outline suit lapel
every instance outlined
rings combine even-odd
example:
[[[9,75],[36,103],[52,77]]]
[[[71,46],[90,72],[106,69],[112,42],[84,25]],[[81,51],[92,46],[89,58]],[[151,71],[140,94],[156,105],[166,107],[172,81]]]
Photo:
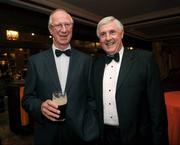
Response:
[[[70,59],[69,68],[68,72],[66,85],[65,90],[68,92],[70,88],[71,84],[72,86],[73,78],[75,77],[78,70],[78,65],[76,65],[80,63],[79,60],[80,62],[80,57],[76,55],[78,54],[76,52],[74,49],[71,49],[71,55]]]
[[[99,73],[94,73],[97,75],[95,76],[94,76],[97,88],[95,88],[96,90],[96,92],[98,92],[97,96],[102,96],[97,98],[100,100],[97,102],[101,103],[99,105],[101,111],[103,111],[103,78],[105,66],[105,56],[103,56],[102,59],[100,59],[97,65],[97,69],[96,67],[94,71]]]
[[[129,50],[126,48],[125,47],[123,56],[120,70],[118,78],[117,88],[119,88],[123,83],[127,77],[127,75],[128,75],[131,68],[133,64],[134,55],[133,50]]]
[[[44,59],[45,61],[44,60],[47,70],[47,72],[48,76],[53,84],[55,89],[58,90],[60,89],[61,91],[61,88],[58,75],[56,66],[54,57],[52,49],[49,49],[47,53],[46,54],[46,58]]]

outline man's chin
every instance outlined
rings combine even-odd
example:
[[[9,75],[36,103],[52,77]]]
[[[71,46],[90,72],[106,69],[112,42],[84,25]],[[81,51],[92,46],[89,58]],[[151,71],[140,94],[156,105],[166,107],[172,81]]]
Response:
[[[109,48],[105,49],[105,52],[108,54],[114,54],[114,52],[115,52],[113,48]]]

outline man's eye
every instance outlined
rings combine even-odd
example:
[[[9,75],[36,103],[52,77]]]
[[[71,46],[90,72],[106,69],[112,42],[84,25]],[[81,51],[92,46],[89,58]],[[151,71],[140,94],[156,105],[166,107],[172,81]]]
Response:
[[[116,33],[116,31],[110,31],[111,36],[112,35],[115,35]]]
[[[63,24],[66,26],[64,27],[69,27],[71,25],[68,23]]]
[[[105,37],[106,34],[104,33],[100,33],[100,37],[103,38],[101,37]]]

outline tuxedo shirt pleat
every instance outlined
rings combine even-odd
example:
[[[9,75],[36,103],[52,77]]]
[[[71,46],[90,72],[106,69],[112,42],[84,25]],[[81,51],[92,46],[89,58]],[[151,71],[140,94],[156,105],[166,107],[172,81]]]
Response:
[[[104,117],[104,124],[112,125],[114,126],[118,126],[119,124],[119,120],[117,111],[116,100],[116,90],[119,73],[120,68],[122,59],[122,55],[123,55],[124,48],[122,48],[119,53],[119,58],[120,58],[118,62],[117,62],[113,59],[110,63],[105,65],[105,69],[103,77],[103,95]]]

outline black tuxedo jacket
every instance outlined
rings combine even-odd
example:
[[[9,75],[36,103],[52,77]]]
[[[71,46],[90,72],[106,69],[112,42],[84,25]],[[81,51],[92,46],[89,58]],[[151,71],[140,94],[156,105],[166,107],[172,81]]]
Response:
[[[28,63],[28,68],[27,75],[25,81],[25,94],[24,98],[22,102],[24,108],[29,114],[33,116],[35,125],[34,135],[35,139],[35,144],[43,144],[48,145],[52,144],[55,139],[57,135],[58,129],[60,125],[57,123],[50,121],[43,116],[40,110],[41,104],[44,101],[52,98],[52,92],[61,88],[58,76],[54,58],[52,48],[41,53],[35,55],[29,58]],[[98,129],[96,120],[94,116],[92,105],[90,107],[89,103],[92,99],[88,96],[89,94],[89,80],[90,72],[92,64],[92,58],[89,56],[72,48],[71,51],[70,61],[68,74],[67,79],[66,87],[65,89],[67,93],[68,99],[68,103],[66,113],[66,119],[65,136],[71,140],[71,136],[76,136],[80,138],[85,141],[90,141],[98,136]],[[73,137],[72,140],[73,143]]]
[[[150,52],[139,50],[129,50],[125,48],[120,69],[117,83],[116,96],[115,96],[118,114],[119,120],[119,128],[120,126],[122,144],[167,144],[167,120],[165,104],[162,89],[161,91],[160,84],[159,71],[154,61]],[[103,99],[102,92],[103,76],[105,65],[105,55],[95,61],[93,66],[92,79],[92,83],[94,96],[96,100],[98,115],[101,131],[101,136],[103,133]]]

